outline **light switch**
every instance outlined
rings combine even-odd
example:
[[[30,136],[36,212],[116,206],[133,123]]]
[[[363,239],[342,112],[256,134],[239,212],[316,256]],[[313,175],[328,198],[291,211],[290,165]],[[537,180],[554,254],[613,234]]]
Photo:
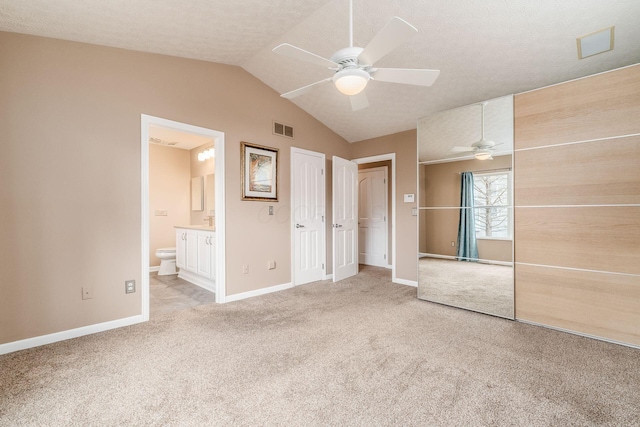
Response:
[[[412,207],[412,216],[418,216],[418,208],[414,207],[413,209]]]
[[[413,194],[404,194],[404,203],[414,203],[415,199],[415,195]]]

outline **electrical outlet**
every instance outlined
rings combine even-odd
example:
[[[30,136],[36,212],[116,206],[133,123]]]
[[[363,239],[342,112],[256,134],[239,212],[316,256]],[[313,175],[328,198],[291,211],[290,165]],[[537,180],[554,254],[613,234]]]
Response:
[[[82,292],[82,298],[83,300],[92,299],[93,295],[92,288],[89,286],[84,286],[81,288]]]
[[[161,210],[155,210],[155,216],[166,216],[168,215],[168,211],[163,209]]]
[[[135,280],[128,280],[126,281],[125,282],[125,293],[135,293]]]
[[[243,274],[248,274],[249,272],[249,265],[243,265]]]

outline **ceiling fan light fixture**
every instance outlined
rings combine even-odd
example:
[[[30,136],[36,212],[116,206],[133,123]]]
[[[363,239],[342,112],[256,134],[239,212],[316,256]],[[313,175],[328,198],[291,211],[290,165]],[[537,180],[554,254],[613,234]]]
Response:
[[[365,88],[370,78],[369,73],[363,70],[354,68],[340,70],[333,76],[333,81],[337,89],[342,93],[349,96],[358,94]]]
[[[491,150],[482,150],[474,153],[474,157],[479,160],[487,160],[492,159],[492,154]]]

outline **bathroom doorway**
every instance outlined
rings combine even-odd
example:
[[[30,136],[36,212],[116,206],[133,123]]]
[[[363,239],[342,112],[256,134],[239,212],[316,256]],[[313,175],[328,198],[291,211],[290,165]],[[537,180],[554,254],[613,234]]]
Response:
[[[143,319],[148,321],[150,314],[150,271],[161,270],[169,275],[157,276],[163,283],[175,281],[176,276],[171,274],[173,260],[166,258],[158,246],[175,247],[176,243],[172,238],[175,234],[173,227],[189,226],[196,230],[200,227],[214,231],[215,238],[206,238],[207,243],[215,250],[214,265],[210,286],[197,285],[215,292],[215,303],[225,302],[225,242],[224,229],[225,217],[224,194],[224,133],[214,130],[146,115],[141,115],[141,159],[142,181],[141,195],[142,217],[142,277],[141,290]],[[153,207],[150,202],[151,185],[167,185],[167,195],[160,198],[154,196]],[[163,166],[150,165],[150,153],[153,149],[154,161],[167,162],[163,174]],[[175,184],[170,174],[179,174],[181,184]],[[171,153],[178,153],[175,160]]]
[[[387,192],[386,196],[387,202],[383,209],[383,213],[386,232],[386,239],[383,250],[384,254],[382,266],[391,270],[392,274],[392,282],[401,283],[400,279],[396,277],[396,153],[389,153],[363,158],[352,159],[358,166],[359,171],[375,170],[381,168],[387,168],[387,174],[384,182]],[[364,246],[362,241],[364,230],[359,228],[359,243]],[[361,191],[359,182],[359,193]]]

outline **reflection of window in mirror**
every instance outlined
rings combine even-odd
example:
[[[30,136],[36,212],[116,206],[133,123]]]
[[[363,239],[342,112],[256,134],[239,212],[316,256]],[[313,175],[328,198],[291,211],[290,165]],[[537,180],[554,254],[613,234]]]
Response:
[[[474,185],[474,204],[476,231],[476,238],[496,238],[511,239],[511,218],[510,205],[511,185],[510,172],[496,172],[492,173],[473,173]]]

